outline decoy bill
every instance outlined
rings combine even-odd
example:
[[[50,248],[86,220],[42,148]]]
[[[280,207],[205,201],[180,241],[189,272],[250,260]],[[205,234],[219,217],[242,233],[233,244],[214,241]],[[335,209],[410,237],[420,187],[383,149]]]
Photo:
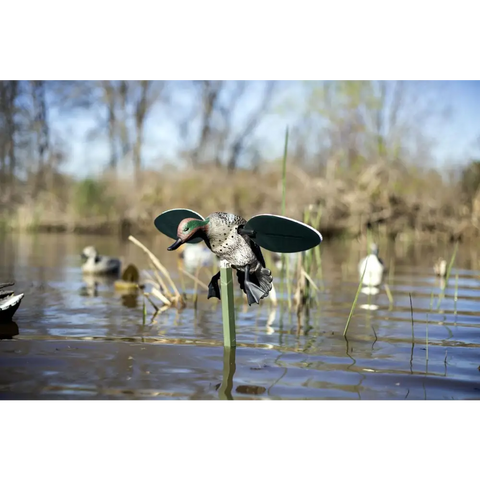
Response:
[[[249,305],[267,297],[272,288],[273,277],[270,270],[266,267],[260,246],[275,252],[288,253],[301,251],[316,247],[322,240],[321,234],[310,226],[285,217],[267,214],[254,216],[248,222],[238,215],[222,212],[216,212],[204,218],[196,212],[185,209],[172,209],[158,216],[154,222],[157,229],[176,241],[167,250],[174,250],[183,244],[204,241],[208,248],[227,266],[236,270],[240,287],[246,294]],[[220,299],[220,290],[219,286],[220,272],[213,276],[209,285],[208,298],[215,297]]]

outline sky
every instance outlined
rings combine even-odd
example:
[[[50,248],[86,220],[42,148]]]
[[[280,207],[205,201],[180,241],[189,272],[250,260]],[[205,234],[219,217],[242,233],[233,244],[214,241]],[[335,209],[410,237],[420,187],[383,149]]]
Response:
[[[472,158],[480,158],[480,82],[468,81],[431,81],[427,88],[432,86],[443,93],[435,98],[435,107],[449,107],[450,114],[430,132],[435,144],[434,151],[435,164],[440,168],[464,164]],[[51,120],[55,131],[65,140],[68,147],[68,160],[63,169],[67,172],[81,177],[101,172],[110,157],[106,135],[98,135],[95,140],[86,140],[87,134],[96,128],[96,118],[89,111],[67,116],[52,113]],[[185,146],[179,136],[175,123],[164,110],[153,111],[146,124],[143,158],[145,166],[154,166],[160,162],[176,160],[179,149]],[[257,130],[256,137],[261,139],[261,158],[270,159],[282,156],[285,128],[295,122],[296,112],[289,112],[288,108],[281,113],[273,112],[267,113]],[[303,93],[300,82],[280,82],[277,88],[278,95],[296,102],[301,102]],[[248,112],[249,103],[255,105],[261,93],[262,84],[258,83],[245,100],[245,109],[239,109],[238,117],[235,121],[240,121]],[[183,109],[188,103],[188,96],[180,94],[175,100]]]
[[[446,102],[451,102],[453,110],[451,119],[447,121],[442,133],[437,139],[439,146],[435,149],[439,159],[439,163],[448,163],[451,161],[461,161],[466,157],[473,157],[480,158],[480,82],[468,81],[452,81],[448,82],[438,82],[445,86],[445,97]]]

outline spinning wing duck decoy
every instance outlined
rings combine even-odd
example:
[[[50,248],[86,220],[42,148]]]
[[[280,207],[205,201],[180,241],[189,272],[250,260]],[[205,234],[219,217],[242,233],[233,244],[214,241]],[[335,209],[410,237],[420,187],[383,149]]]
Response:
[[[256,303],[267,296],[272,288],[273,279],[270,271],[266,266],[260,247],[279,253],[289,253],[307,250],[320,244],[322,237],[318,231],[303,223],[281,216],[266,214],[254,216],[248,222],[238,215],[222,212],[215,212],[204,218],[195,211],[184,209],[173,209],[165,212],[157,217],[154,222],[157,229],[169,237],[176,240],[167,250],[174,250],[184,243],[196,243],[203,240],[209,249],[228,266],[236,270],[240,287],[246,294],[249,305]],[[208,298],[215,297],[220,299],[220,290],[219,286],[220,272],[213,276],[209,285]]]

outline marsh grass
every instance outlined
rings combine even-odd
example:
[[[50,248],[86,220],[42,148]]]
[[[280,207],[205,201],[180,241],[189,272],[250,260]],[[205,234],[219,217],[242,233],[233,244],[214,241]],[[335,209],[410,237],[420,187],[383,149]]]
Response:
[[[283,299],[285,280],[287,284],[287,297],[288,309],[290,310],[292,305],[291,294],[292,296],[291,288],[289,265],[289,260],[288,256],[283,253],[281,255],[282,268],[281,269],[281,277],[282,281],[281,288],[281,296]],[[287,160],[288,146],[289,130],[287,126],[285,133],[284,151],[282,163],[282,199],[281,208],[282,216],[286,216],[286,176]]]
[[[186,307],[184,296],[180,294],[168,271],[154,254],[138,240],[134,237],[130,235],[127,239],[143,250],[149,258],[149,262],[153,271],[153,276],[145,272],[146,279],[145,283],[152,285],[151,292],[143,292],[144,297],[147,298],[156,310],[152,319],[158,314],[170,308],[176,308],[180,310]],[[154,302],[151,297],[155,297],[156,299],[161,301],[163,305],[159,308]],[[144,302],[144,318],[146,315],[146,308]]]
[[[321,282],[321,286],[322,292],[325,288],[323,282],[323,274],[321,254],[321,244],[313,249],[315,257],[316,265],[316,269],[317,267],[316,273],[318,278]],[[322,209],[320,204],[317,208],[317,214],[314,221],[314,228],[320,230],[320,224],[322,213]]]
[[[146,321],[147,312],[146,307],[145,296],[143,296],[143,300],[142,315],[142,324],[145,325]]]
[[[455,283],[454,302],[454,314],[457,315],[457,309],[458,291],[458,272],[455,276]]]
[[[198,298],[198,281],[201,265],[201,264],[200,260],[197,264],[195,274],[194,285],[193,300],[193,304],[195,310],[197,308]]]
[[[393,306],[394,301],[393,298],[389,285],[385,283],[384,286],[387,296],[388,297],[390,306]]]
[[[352,316],[362,287],[363,281],[364,276],[366,271],[367,263],[366,263],[359,282],[355,297],[353,301],[349,315],[345,326],[343,334],[344,338],[346,338],[347,333]]]
[[[425,342],[426,348],[426,362],[428,365],[428,330],[429,320],[429,316],[432,311],[434,294],[433,290],[432,290],[430,298],[429,312],[427,313],[426,320],[426,338]]]

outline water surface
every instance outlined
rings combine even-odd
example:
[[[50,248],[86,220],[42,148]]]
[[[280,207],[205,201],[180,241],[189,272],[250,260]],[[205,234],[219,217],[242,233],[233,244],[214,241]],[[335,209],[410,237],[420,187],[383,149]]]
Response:
[[[237,351],[223,352],[221,310],[217,299],[206,300],[206,291],[201,291],[196,311],[190,302],[183,311],[168,310],[151,321],[153,310],[149,305],[147,321],[143,324],[143,297],[125,298],[115,292],[111,280],[92,282],[81,275],[79,254],[84,246],[94,243],[101,253],[119,256],[127,263],[133,262],[140,268],[149,268],[144,253],[131,243],[118,238],[47,234],[30,235],[10,234],[0,236],[0,281],[16,280],[16,291],[26,293],[12,324],[0,325],[0,399],[7,399],[338,399],[480,399],[480,259],[476,248],[460,245],[450,282],[440,306],[436,308],[442,283],[433,273],[432,266],[439,255],[450,259],[453,245],[381,244],[381,255],[388,269],[385,280],[390,286],[394,301],[391,306],[383,288],[375,295],[361,293],[346,341],[342,334],[358,284],[357,264],[364,252],[359,242],[323,242],[322,247],[322,270],[315,280],[320,289],[317,305],[300,320],[283,305],[273,309],[269,302],[247,308],[241,297],[237,298]],[[176,253],[165,251],[169,241],[158,235],[139,239],[167,265],[179,286]],[[201,279],[208,284],[211,269],[201,271]],[[277,294],[282,293],[278,272],[274,271]],[[187,279],[186,289],[191,293],[192,285]],[[432,291],[434,295],[433,308],[430,312]]]

